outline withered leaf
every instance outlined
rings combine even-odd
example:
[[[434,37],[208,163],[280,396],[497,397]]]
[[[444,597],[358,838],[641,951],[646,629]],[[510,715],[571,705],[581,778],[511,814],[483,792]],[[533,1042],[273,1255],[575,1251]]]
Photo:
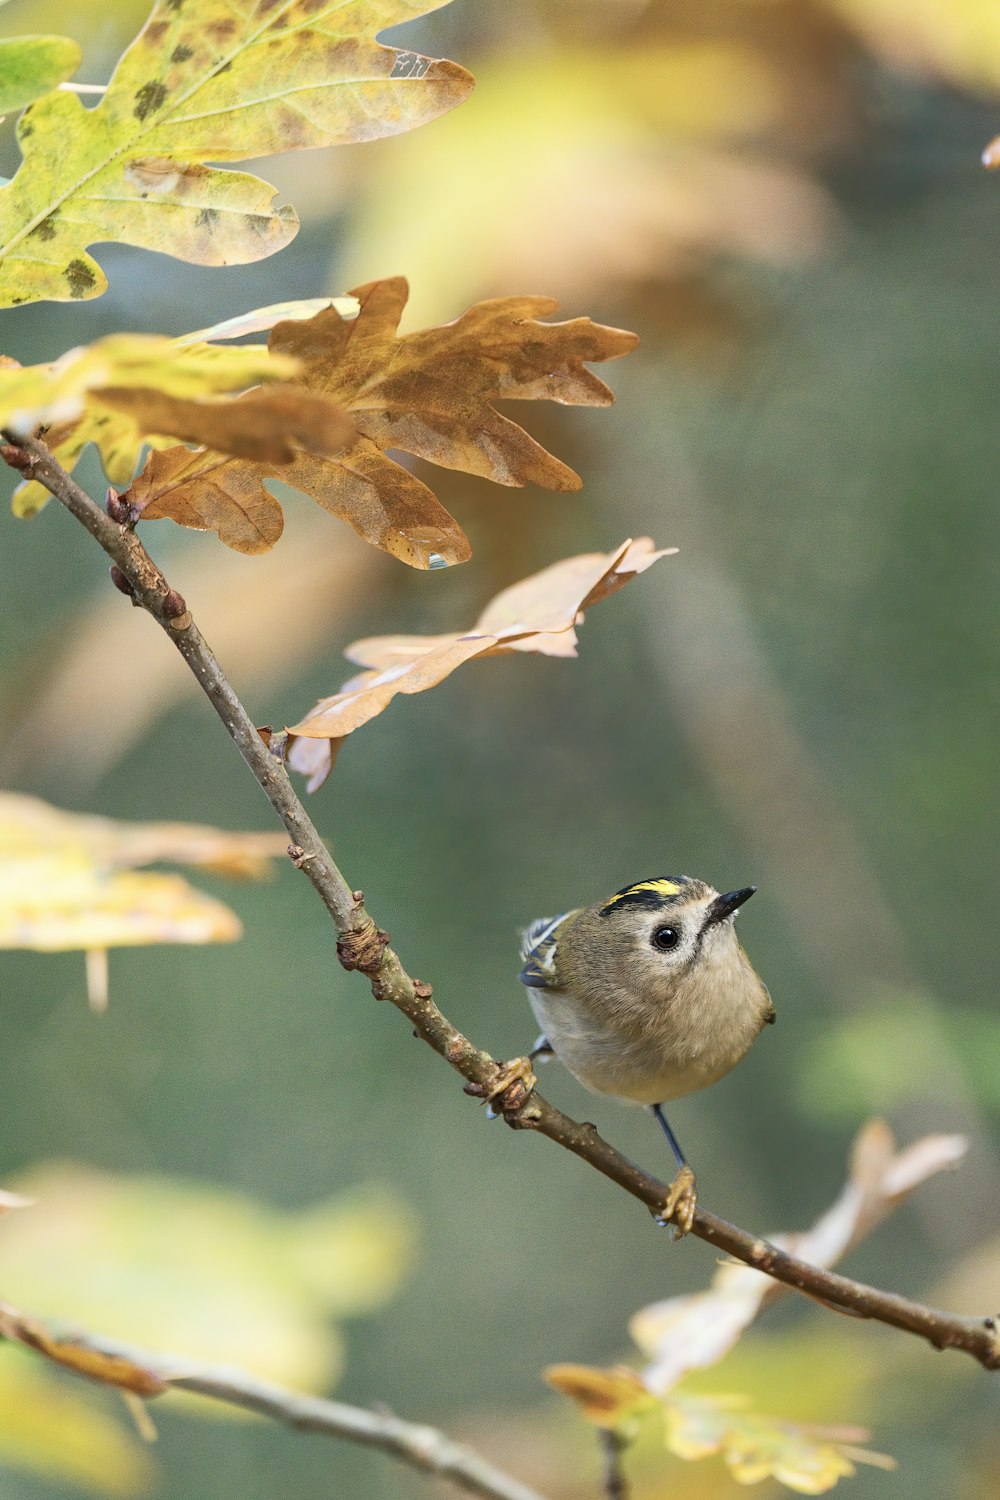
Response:
[[[8,1304],[0,1303],[0,1337],[23,1344],[48,1359],[84,1377],[147,1398],[159,1395],[167,1389],[167,1382],[155,1372],[119,1355],[107,1353],[68,1337],[60,1337],[36,1319],[29,1317]]]
[[[610,554],[586,554],[565,559],[501,592],[486,607],[475,624],[466,632],[438,636],[382,637],[358,641],[346,649],[347,658],[368,669],[346,683],[337,694],[320,700],[306,717],[289,728],[289,765],[309,777],[309,790],[315,790],[327,778],[341,740],[382,711],[398,693],[415,694],[436,685],[471,658],[521,651],[564,657],[576,655],[576,628],[588,606],[601,601],[675,549],[655,549],[651,540],[645,537],[625,542]]]
[[[144,519],[169,518],[187,526],[216,530],[225,543],[246,553],[267,550],[281,533],[280,507],[265,487],[265,480],[279,477],[352,526],[365,540],[416,568],[463,562],[471,553],[467,537],[426,485],[385,453],[387,449],[401,450],[434,463],[518,487],[530,481],[562,492],[579,488],[580,477],[494,408],[494,401],[547,399],[574,405],[608,405],[613,394],[584,364],[619,357],[636,346],[636,335],[581,319],[555,324],[538,321],[556,310],[556,302],[542,297],[508,297],[476,304],[453,323],[401,336],[396,333],[409,291],[404,278],[391,278],[356,288],[360,311],[356,319],[345,319],[331,306],[310,319],[280,322],[271,333],[269,349],[301,360],[301,382],[311,390],[336,399],[356,423],[356,439],[334,458],[302,453],[276,474],[269,463],[223,458],[214,451],[153,453],[127,496]]]

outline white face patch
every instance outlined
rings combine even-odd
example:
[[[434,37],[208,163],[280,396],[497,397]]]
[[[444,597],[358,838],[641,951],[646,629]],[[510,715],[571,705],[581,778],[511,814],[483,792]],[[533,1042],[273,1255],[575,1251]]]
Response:
[[[638,947],[656,963],[671,967],[682,966],[690,960],[697,946],[699,918],[698,912],[689,907],[674,914],[667,908],[660,912],[651,913],[640,929],[638,936]],[[676,943],[671,944],[670,933],[678,935]]]

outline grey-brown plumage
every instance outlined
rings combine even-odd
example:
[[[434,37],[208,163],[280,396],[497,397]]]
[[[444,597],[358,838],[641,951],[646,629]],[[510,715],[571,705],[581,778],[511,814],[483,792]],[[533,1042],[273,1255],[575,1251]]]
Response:
[[[751,887],[721,895],[705,882],[687,877],[662,877],[634,883],[602,902],[533,923],[523,935],[521,979],[537,1019],[554,1053],[587,1089],[654,1107],[682,1169],[671,1200],[671,1211],[683,1204],[675,1219],[682,1231],[690,1226],[695,1207],[694,1178],[658,1105],[715,1083],[744,1057],[764,1025],[776,1018],[770,996],[739,943],[733,926],[736,911],[754,893]]]
[[[769,994],[739,943],[732,923],[737,909],[753,892],[749,889],[723,897],[706,883],[683,876],[634,883],[606,901],[532,924],[524,934],[522,980],[539,1023],[556,1054],[587,1089],[650,1105],[663,1103],[714,1083],[740,1061],[774,1013]]]

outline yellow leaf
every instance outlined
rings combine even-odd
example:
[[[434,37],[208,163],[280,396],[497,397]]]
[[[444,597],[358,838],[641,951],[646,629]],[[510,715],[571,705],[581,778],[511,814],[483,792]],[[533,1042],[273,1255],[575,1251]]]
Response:
[[[473,80],[459,66],[374,42],[375,32],[433,10],[444,0],[307,0],[276,0],[235,8],[225,0],[198,0],[197,5],[157,0],[148,23],[121,59],[98,106],[85,110],[74,93],[53,92],[24,111],[17,132],[24,160],[12,183],[0,191],[0,306],[44,298],[67,300],[99,296],[107,280],[85,247],[99,240],[115,240],[209,266],[261,260],[287,244],[299,227],[293,209],[272,209],[273,189],[256,177],[205,165],[303,148],[366,140],[412,128],[450,109],[468,95]]]
[[[35,1196],[36,1206],[29,1212],[5,1218],[0,1233],[0,1283],[9,1299],[50,1325],[63,1323],[166,1356],[237,1365],[260,1377],[297,1386],[323,1388],[339,1374],[343,1347],[330,1311],[367,1311],[393,1294],[410,1253],[413,1232],[409,1213],[383,1202],[373,1193],[353,1193],[295,1214],[281,1212],[225,1188],[167,1178],[115,1176],[80,1167],[52,1164],[35,1168],[14,1186]],[[316,1269],[324,1253],[338,1270],[341,1286],[333,1289]],[[201,1403],[204,1416],[219,1415],[217,1406]],[[358,1251],[363,1239],[370,1264]]]
[[[73,349],[53,363],[0,370],[0,426],[24,437],[41,425],[65,422],[77,418],[95,391],[102,390],[110,397],[115,392],[151,385],[165,395],[190,398],[241,390],[265,380],[286,379],[296,374],[300,364],[294,358],[277,356],[260,346],[219,347],[209,343],[185,344],[165,337],[121,332],[102,338],[87,346]]]
[[[88,442],[97,444],[109,479],[122,486],[132,479],[144,441],[160,448],[171,439],[211,443],[227,452],[287,465],[300,447],[325,454],[343,447],[353,435],[353,426],[335,399],[294,386],[250,391],[241,399],[225,398],[228,392],[242,392],[259,382],[285,380],[297,373],[298,361],[254,345],[228,347],[135,334],[115,334],[68,353],[54,363],[23,368],[6,366],[0,370],[0,426],[21,437],[47,425],[46,442],[63,467],[71,471]],[[34,480],[17,489],[12,508],[22,517],[35,514],[49,499],[48,491]]]
[[[0,948],[30,948],[42,951],[85,950],[88,962],[88,988],[92,1006],[103,1010],[107,994],[106,950],[110,947],[163,943],[206,943],[236,940],[243,932],[239,920],[228,907],[194,888],[179,875],[137,873],[129,867],[169,858],[240,876],[261,876],[268,857],[285,849],[285,835],[238,835],[190,824],[125,824],[67,813],[35,799],[0,793]]]
[[[349,412],[356,425],[355,440],[333,459],[306,453],[276,474],[268,464],[230,458],[208,449],[193,453],[183,448],[151,453],[144,470],[128,491],[129,501],[143,519],[168,518],[188,527],[214,530],[227,545],[250,554],[267,550],[281,533],[283,512],[263,482],[276,476],[350,524],[367,541],[417,568],[463,562],[471,552],[465,535],[424,482],[387,456],[385,449],[401,449],[430,462],[518,487],[531,481],[557,491],[577,490],[580,478],[495,407],[496,400],[554,400],[566,404],[604,406],[613,400],[610,389],[584,366],[620,357],[635,347],[635,335],[580,319],[555,324],[539,321],[557,308],[551,298],[509,297],[474,305],[453,323],[400,337],[396,331],[409,293],[404,278],[390,278],[354,289],[361,309],[350,322],[331,307],[310,319],[280,322],[271,334],[270,349],[300,362],[302,384]]]
[[[154,1477],[152,1462],[146,1449],[108,1415],[106,1402],[80,1384],[75,1386],[29,1355],[9,1353],[0,1358],[0,1462],[42,1476],[53,1483],[74,1485],[99,1496],[128,1497],[148,1492]]]
[[[31,1206],[33,1200],[20,1195],[0,1190],[0,1214],[12,1210]]]
[[[828,7],[850,24],[870,48],[907,72],[943,77],[961,87],[1000,93],[1000,9],[990,0],[825,0]]]
[[[0,866],[42,854],[84,852],[95,864],[112,868],[131,868],[161,861],[191,865],[235,878],[261,879],[269,872],[271,860],[285,854],[288,842],[286,833],[239,833],[196,824],[162,822],[130,823],[93,815],[72,813],[35,798],[12,793],[0,793]]]
[[[60,856],[40,855],[0,869],[0,948],[28,948],[40,951],[92,950],[159,943],[203,943],[235,941],[243,934],[240,921],[224,904],[199,892],[179,875],[127,872],[108,874],[95,869],[85,855],[67,853]]]
[[[581,622],[585,609],[609,596],[676,548],[656,550],[648,537],[626,542],[610,554],[586,554],[564,560],[498,594],[467,633],[432,637],[383,637],[360,641],[347,648],[347,657],[369,669],[349,681],[337,694],[319,701],[305,718],[290,727],[289,765],[310,776],[310,791],[321,785],[330,769],[339,741],[383,711],[398,693],[413,694],[437,685],[460,665],[476,657],[523,651],[563,657],[576,655],[575,626]],[[322,746],[310,746],[309,740],[328,742]]]
[[[855,1474],[854,1460],[883,1468],[895,1468],[892,1458],[855,1446],[868,1435],[858,1428],[844,1431],[788,1423],[746,1410],[743,1397],[700,1397],[672,1394],[664,1403],[667,1448],[678,1457],[693,1461],[720,1453],[735,1480],[751,1485],[771,1476],[799,1494],[822,1494],[833,1488],[840,1479]]]

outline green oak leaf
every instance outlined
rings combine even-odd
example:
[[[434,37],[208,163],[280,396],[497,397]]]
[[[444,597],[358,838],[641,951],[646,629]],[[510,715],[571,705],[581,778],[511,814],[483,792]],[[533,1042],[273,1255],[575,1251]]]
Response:
[[[17,129],[23,164],[0,194],[0,307],[41,299],[70,300],[100,296],[108,281],[86,247],[97,241],[117,241],[207,266],[257,261],[284,247],[297,232],[298,219],[291,206],[273,207],[274,188],[253,175],[206,165],[300,149],[369,140],[415,128],[460,103],[472,88],[471,76],[456,64],[377,44],[375,33],[437,9],[446,0],[158,0],[146,25],[122,57],[99,104],[88,110],[73,92],[53,91],[24,110]]]

